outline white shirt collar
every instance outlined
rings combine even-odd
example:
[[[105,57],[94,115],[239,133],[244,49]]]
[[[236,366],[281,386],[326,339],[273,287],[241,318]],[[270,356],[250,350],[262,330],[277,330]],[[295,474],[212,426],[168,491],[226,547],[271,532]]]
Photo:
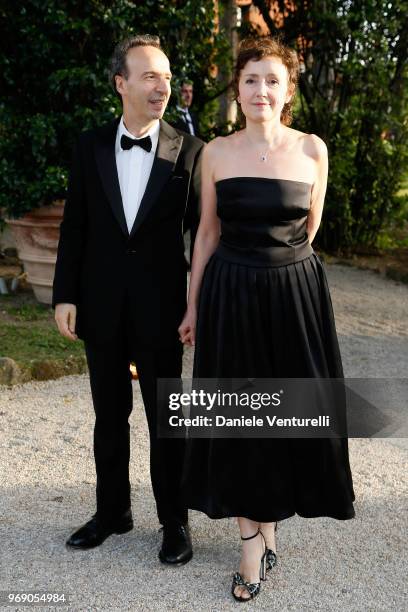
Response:
[[[149,135],[152,141],[152,148],[150,154],[154,155],[157,147],[159,137],[160,127],[160,120],[158,119],[146,133],[142,136],[138,138],[136,137],[128,131],[124,123],[123,114],[118,125],[116,144],[116,153],[123,150],[121,149],[120,142],[122,135],[125,135],[133,139],[143,138]]]
[[[190,114],[189,112],[189,108],[187,107],[184,108],[178,105],[177,104],[177,109],[181,112],[185,113],[186,114]]]

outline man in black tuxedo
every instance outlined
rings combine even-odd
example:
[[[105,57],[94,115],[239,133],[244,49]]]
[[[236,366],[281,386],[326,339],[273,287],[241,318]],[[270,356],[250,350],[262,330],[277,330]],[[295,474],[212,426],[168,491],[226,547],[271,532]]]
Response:
[[[182,503],[179,492],[184,448],[183,439],[158,438],[156,378],[179,378],[182,371],[182,349],[177,330],[186,309],[186,266],[184,258],[183,221],[197,207],[200,187],[200,157],[203,143],[195,137],[179,132],[162,119],[170,94],[170,70],[168,58],[161,49],[158,37],[140,34],[124,41],[116,47],[111,64],[112,83],[123,101],[123,116],[109,124],[81,134],[75,150],[60,235],[54,283],[53,300],[56,321],[61,334],[73,340],[80,338],[84,340],[95,412],[94,449],[96,468],[96,514],[67,540],[67,546],[84,549],[97,546],[113,533],[124,533],[133,528],[129,475],[129,418],[132,408],[132,390],[130,362],[135,360],[149,427],[151,479],[160,522],[163,526],[163,540],[159,556],[163,562],[178,564],[187,562],[192,556],[187,510]]]

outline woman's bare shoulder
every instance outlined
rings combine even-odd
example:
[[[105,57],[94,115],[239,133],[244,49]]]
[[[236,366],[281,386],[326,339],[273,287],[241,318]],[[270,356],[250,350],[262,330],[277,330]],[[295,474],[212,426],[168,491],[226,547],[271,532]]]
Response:
[[[287,127],[286,129],[289,131],[291,138],[298,141],[302,146],[307,148],[306,152],[310,154],[314,153],[316,155],[327,153],[327,148],[325,143],[322,138],[321,138],[315,134],[302,132],[302,131]]]
[[[205,147],[208,156],[212,157],[216,157],[224,155],[224,153],[237,145],[240,139],[239,132],[234,133],[226,136],[218,136],[206,144]]]
[[[305,134],[305,141],[304,139],[305,147],[305,152],[317,161],[328,155],[326,144],[323,139],[315,134]]]

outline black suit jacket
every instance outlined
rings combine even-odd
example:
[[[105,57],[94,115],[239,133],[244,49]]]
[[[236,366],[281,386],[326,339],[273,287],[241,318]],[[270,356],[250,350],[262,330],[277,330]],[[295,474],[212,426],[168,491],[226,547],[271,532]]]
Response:
[[[96,345],[104,345],[115,337],[126,304],[129,311],[130,326],[128,333],[140,346],[157,348],[170,346],[179,340],[177,330],[186,308],[186,268],[183,233],[187,228],[184,220],[193,216],[198,207],[200,187],[200,154],[204,143],[192,136],[180,132],[161,119],[158,145],[149,180],[130,234],[127,227],[121,197],[115,154],[115,142],[119,118],[107,125],[81,134],[74,153],[64,214],[60,229],[60,236],[53,288],[53,307],[59,303],[71,303],[77,305],[77,320],[76,331],[79,337]]]

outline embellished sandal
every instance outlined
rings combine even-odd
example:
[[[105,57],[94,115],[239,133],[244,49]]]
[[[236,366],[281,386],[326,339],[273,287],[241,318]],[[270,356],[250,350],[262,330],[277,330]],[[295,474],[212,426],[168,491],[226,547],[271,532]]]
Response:
[[[261,583],[250,583],[244,580],[242,576],[238,571],[233,575],[233,579],[231,593],[236,601],[243,602],[251,600],[259,594]],[[253,535],[245,538],[241,536],[241,540],[249,540],[254,538],[260,533],[264,541],[264,552],[261,559],[260,572],[260,580],[266,580],[267,559],[266,556],[267,552],[266,543],[262,533],[259,528],[258,531]],[[250,596],[248,597],[241,597],[235,594],[235,588],[238,586],[243,586]]]
[[[275,565],[276,567],[277,561],[277,556],[275,552],[272,549],[266,548],[266,570],[268,571],[272,570]],[[277,530],[277,520],[275,523],[275,533]]]

